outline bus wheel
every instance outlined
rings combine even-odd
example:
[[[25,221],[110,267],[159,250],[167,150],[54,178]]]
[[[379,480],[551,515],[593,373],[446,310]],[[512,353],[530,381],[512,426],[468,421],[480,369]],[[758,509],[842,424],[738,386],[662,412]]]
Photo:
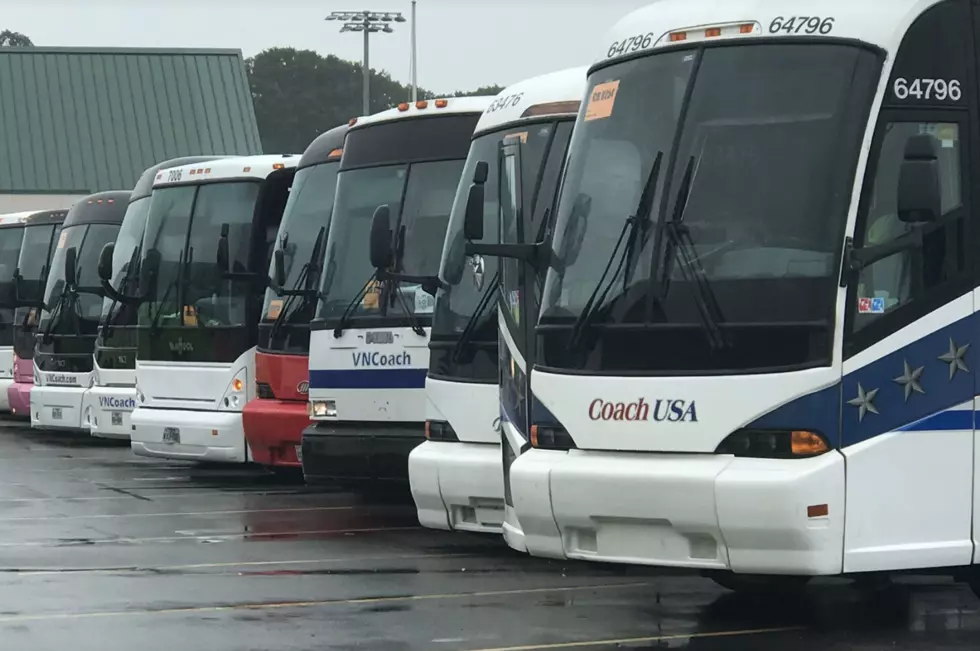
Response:
[[[980,570],[974,570],[970,575],[967,581],[969,586],[975,595],[980,599]]]
[[[771,595],[775,596],[791,594],[800,592],[805,588],[811,577],[805,576],[765,575],[743,575],[730,572],[715,572],[708,575],[715,583],[727,589],[735,592],[762,596]]]

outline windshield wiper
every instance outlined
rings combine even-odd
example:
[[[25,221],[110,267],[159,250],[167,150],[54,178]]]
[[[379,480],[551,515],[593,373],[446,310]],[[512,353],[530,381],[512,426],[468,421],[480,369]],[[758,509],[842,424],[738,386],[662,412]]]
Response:
[[[157,332],[161,315],[171,291],[177,287],[181,283],[184,269],[184,251],[181,251],[177,265],[177,273],[175,278],[168,286],[161,300],[159,301],[158,306],[151,321],[150,328],[151,332]],[[180,310],[181,316],[181,320],[183,323],[183,310]]]
[[[477,325],[490,304],[492,303],[492,298],[497,289],[497,284],[499,277],[499,268],[481,296],[480,300],[464,327],[454,347],[452,355],[452,359],[455,363],[459,363],[459,358],[461,353],[465,346],[469,344]]]
[[[111,337],[111,330],[118,315],[115,311],[118,303],[131,304],[139,304],[146,297],[132,297],[125,293],[131,288],[136,266],[138,262],[142,247],[138,244],[134,249],[127,267],[125,276],[122,280],[122,291],[117,291],[109,281],[102,281],[102,288],[112,300],[102,325],[103,337]]]
[[[326,231],[326,227],[321,227],[309,259],[302,267],[295,282],[289,291],[282,288],[275,288],[276,294],[281,297],[285,297],[279,312],[270,329],[270,343],[273,341],[285,323],[287,315],[294,299],[298,296],[303,296],[303,302],[300,307],[300,312],[313,299],[320,299],[320,293],[313,288],[313,281],[319,279],[319,269],[317,265],[322,247]],[[316,269],[316,278],[314,279],[312,271]],[[304,289],[299,289],[302,285]]]
[[[623,225],[621,232],[604,270],[596,286],[573,325],[568,345],[570,350],[576,350],[587,327],[595,317],[620,273],[633,256],[641,225],[645,231],[648,227],[652,210],[653,196],[659,176],[664,152],[659,151],[649,174],[634,215],[627,217]],[[627,243],[616,269],[608,284],[604,286],[605,280],[616,259],[625,238]],[[624,293],[628,284],[629,268],[624,274]]]
[[[410,326],[414,333],[420,336],[425,336],[425,330],[420,326],[414,313],[414,309],[410,310],[406,300],[400,289],[401,281],[396,278],[389,279],[390,287],[390,291],[394,291],[407,317]],[[420,287],[418,291],[425,291]]]
[[[356,306],[366,295],[373,282],[377,280],[378,272],[379,271],[375,270],[354,297],[342,313],[338,324],[333,333],[335,338],[340,338],[350,322],[350,318]]]
[[[681,265],[681,272],[695,287],[694,296],[700,318],[711,347],[716,350],[726,347],[728,343],[719,326],[723,316],[700,260],[688,228],[682,224],[690,196],[696,158],[692,155],[689,160],[675,200],[675,209],[671,219],[663,225],[669,237],[670,252],[665,251],[660,297],[666,297],[670,285],[671,267],[675,253],[679,252],[684,259]]]

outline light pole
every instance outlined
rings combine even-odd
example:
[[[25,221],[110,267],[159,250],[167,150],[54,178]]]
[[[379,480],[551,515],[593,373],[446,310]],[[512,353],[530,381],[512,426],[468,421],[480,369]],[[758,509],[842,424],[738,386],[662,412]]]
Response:
[[[416,20],[416,0],[411,0],[411,74],[412,94],[411,99],[413,103],[418,101],[417,88],[417,43]]]
[[[370,77],[369,54],[369,37],[371,33],[381,32],[390,34],[394,31],[390,24],[392,22],[403,22],[407,20],[398,12],[376,12],[365,10],[361,11],[334,11],[325,20],[338,20],[345,21],[339,32],[363,32],[363,115],[370,115]]]

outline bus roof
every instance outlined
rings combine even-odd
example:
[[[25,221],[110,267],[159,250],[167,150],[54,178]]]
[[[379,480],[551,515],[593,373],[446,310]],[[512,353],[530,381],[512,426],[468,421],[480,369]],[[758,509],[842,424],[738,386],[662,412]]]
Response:
[[[38,212],[46,212],[44,211],[23,211],[23,212],[0,214],[0,228],[15,226],[19,226],[25,224],[28,218]]]
[[[197,184],[201,183],[237,179],[243,180],[252,179],[264,179],[277,169],[295,168],[301,156],[294,154],[241,156],[216,159],[205,163],[184,165],[157,172],[153,186],[155,188],[170,186]]]
[[[611,29],[602,43],[595,64],[627,57],[639,51],[701,41],[738,40],[792,36],[818,39],[822,37],[858,40],[893,52],[897,49],[904,34],[915,18],[939,0],[813,0],[805,5],[806,12],[783,0],[733,0],[723,3],[699,3],[688,0],[661,0],[628,14]],[[816,17],[820,20],[809,24],[818,26],[812,33],[805,27],[799,33],[793,28],[786,32],[785,23],[795,16]],[[708,36],[706,30],[720,27],[720,34]],[[752,30],[742,34],[742,25],[750,25]],[[808,24],[797,19],[795,25]]]
[[[0,216],[0,227],[19,225],[30,225],[48,223],[61,223],[68,214],[68,210],[64,209],[57,209],[53,210],[38,210],[4,214]]]
[[[577,115],[580,103],[585,91],[588,66],[579,66],[542,75],[520,81],[502,90],[481,117],[474,132],[474,137],[482,132],[497,129],[505,125],[526,119],[550,115],[568,115],[573,117]]]
[[[374,124],[409,118],[435,117],[440,115],[481,114],[488,108],[495,98],[491,96],[472,96],[470,97],[444,98],[429,100],[419,100],[419,107],[414,103],[404,103],[392,108],[367,116],[359,117],[352,121],[351,128],[356,129]],[[438,105],[443,101],[447,102],[443,108]]]
[[[331,161],[339,161],[341,157],[348,126],[344,124],[324,132],[312,141],[303,154],[297,166],[300,169]]]
[[[121,224],[123,220],[131,195],[131,191],[106,191],[87,196],[75,202],[70,209],[64,221],[63,227],[97,223],[104,224]]]
[[[173,158],[159,163],[145,170],[139,178],[132,191],[129,201],[130,203],[150,196],[154,182],[159,171],[166,169],[198,162],[210,161],[227,156],[209,155],[204,156],[193,156]]]

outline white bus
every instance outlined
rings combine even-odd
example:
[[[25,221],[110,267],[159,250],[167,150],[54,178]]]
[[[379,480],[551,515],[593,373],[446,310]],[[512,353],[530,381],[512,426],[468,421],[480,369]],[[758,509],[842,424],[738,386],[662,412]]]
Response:
[[[35,385],[30,394],[31,427],[39,429],[68,430],[89,430],[82,416],[82,400],[93,379],[93,351],[101,317],[103,294],[97,271],[99,258],[104,246],[115,241],[125,214],[131,193],[127,191],[108,191],[94,194],[78,200],[68,212],[58,236],[45,286],[34,349]]]
[[[475,125],[493,97],[466,97],[449,99],[420,100],[353,121],[345,139],[322,275],[321,302],[311,326],[309,373],[309,401],[312,424],[303,431],[301,449],[303,473],[308,483],[340,483],[371,488],[396,484],[407,487],[407,461],[410,451],[424,440],[425,380],[429,364],[429,339],[438,267],[452,205]],[[366,256],[372,230],[383,230],[388,234],[381,261]]]
[[[974,423],[977,361],[976,219],[971,216],[978,140],[975,9],[968,0],[814,1],[804,6],[772,1],[714,3],[664,0],[628,16],[613,29],[589,75],[588,95],[575,127],[558,208],[552,257],[535,330],[539,348],[532,366],[533,449],[520,456],[510,469],[513,498],[529,552],[537,555],[703,569],[725,586],[751,586],[748,576],[780,576],[764,583],[800,585],[810,576],[940,568],[975,581],[980,537],[980,452]]]
[[[14,314],[17,307],[14,278],[24,234],[25,224],[34,211],[0,215],[0,412],[10,412],[10,404],[7,394],[8,388],[14,384]]]
[[[114,242],[106,245],[100,253],[98,271],[101,287],[105,295],[102,305],[101,322],[95,344],[91,387],[84,395],[82,405],[83,422],[93,436],[101,438],[130,439],[131,426],[130,415],[136,406],[135,371],[138,296],[136,287],[139,252],[148,216],[153,185],[162,170],[182,165],[213,160],[217,156],[198,156],[173,159],[154,165],[143,172],[132,191],[122,224]]]
[[[504,89],[479,119],[452,209],[439,275],[443,285],[435,300],[426,391],[426,440],[409,455],[409,480],[421,524],[434,528],[500,533],[507,512],[511,526],[519,530],[510,505],[506,505],[501,443],[518,452],[527,442],[510,424],[517,416],[502,419],[498,383],[498,258],[465,255],[463,226],[473,176],[485,177],[482,204],[487,239],[496,243],[500,196],[511,191],[498,185],[498,164],[501,152],[520,143],[522,158],[520,197],[524,216],[523,227],[543,238],[549,229],[566,151],[585,86],[587,68],[580,67],[530,78]]]
[[[251,460],[242,426],[242,408],[255,395],[254,358],[260,312],[274,242],[299,155],[262,155],[219,159],[162,170],[155,180],[139,264],[140,296],[137,335],[136,380],[137,406],[131,415],[131,447],[137,455],[190,460],[242,463]]]

